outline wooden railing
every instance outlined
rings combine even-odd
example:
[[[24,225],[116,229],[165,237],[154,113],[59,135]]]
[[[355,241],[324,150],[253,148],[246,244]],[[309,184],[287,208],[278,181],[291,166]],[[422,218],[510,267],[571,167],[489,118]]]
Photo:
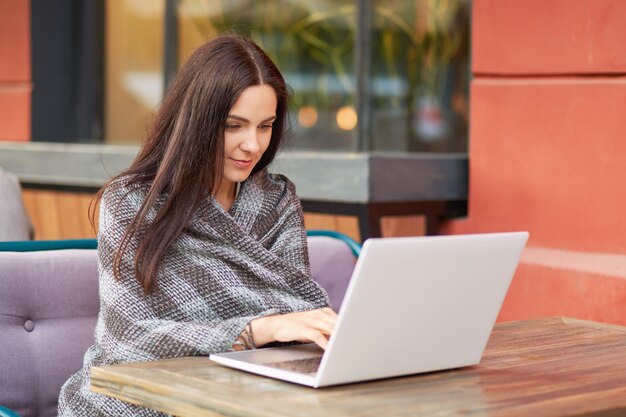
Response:
[[[35,240],[91,238],[95,237],[95,233],[89,221],[88,210],[94,194],[29,188],[25,188],[22,193],[24,202],[35,230]],[[305,213],[305,226],[309,229],[321,229],[334,230],[345,234],[356,240],[361,241],[359,230],[358,220],[356,216],[325,214],[315,213]],[[382,219],[381,223],[383,236],[400,236],[423,235],[425,229],[423,216],[391,216]]]

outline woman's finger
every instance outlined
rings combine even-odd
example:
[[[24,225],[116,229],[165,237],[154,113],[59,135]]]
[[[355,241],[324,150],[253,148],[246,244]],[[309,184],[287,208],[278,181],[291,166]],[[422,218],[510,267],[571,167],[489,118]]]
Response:
[[[323,332],[327,334],[330,334],[334,328],[336,321],[332,318],[325,316],[320,316],[308,319],[305,324],[306,325],[313,328]]]
[[[328,307],[317,310],[324,314],[328,316],[336,319],[337,317],[337,313],[332,310],[331,308]]]
[[[308,342],[312,342],[316,344],[320,347],[325,350],[328,343],[328,340],[322,333],[309,329],[306,336]]]

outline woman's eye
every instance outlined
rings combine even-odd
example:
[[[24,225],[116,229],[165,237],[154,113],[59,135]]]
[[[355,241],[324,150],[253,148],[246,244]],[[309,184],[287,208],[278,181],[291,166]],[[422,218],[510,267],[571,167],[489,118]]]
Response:
[[[272,129],[272,125],[270,124],[263,124],[265,125],[260,125],[260,129],[265,130]]]
[[[227,130],[236,130],[241,127],[239,125],[227,124],[226,127]]]

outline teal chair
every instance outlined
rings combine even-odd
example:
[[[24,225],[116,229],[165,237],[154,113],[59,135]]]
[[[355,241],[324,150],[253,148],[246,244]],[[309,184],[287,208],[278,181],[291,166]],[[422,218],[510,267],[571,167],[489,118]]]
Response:
[[[359,257],[361,249],[361,245],[357,242],[348,236],[342,233],[330,230],[321,230],[313,229],[311,230],[307,230],[307,236],[311,237],[314,236],[324,236],[334,238],[339,240],[345,243],[350,249],[355,257]]]
[[[0,405],[0,417],[20,417],[19,415],[11,410]]]
[[[27,252],[51,250],[72,249],[97,249],[97,240],[95,239],[77,239],[55,240],[42,240],[20,241],[14,241],[0,242],[0,251],[5,252]]]
[[[97,249],[97,239],[66,239],[64,240],[44,240],[18,241],[0,242],[0,251],[25,252],[49,250],[74,249]],[[307,236],[324,236],[337,239],[345,243],[351,250],[355,257],[359,256],[361,248],[360,244],[348,236],[339,232],[328,230],[307,230]]]

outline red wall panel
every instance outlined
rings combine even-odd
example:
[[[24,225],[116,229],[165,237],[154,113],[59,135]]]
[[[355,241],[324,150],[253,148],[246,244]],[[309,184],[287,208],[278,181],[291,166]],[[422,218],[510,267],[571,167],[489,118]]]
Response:
[[[31,78],[30,47],[30,2],[27,0],[0,0],[0,83],[15,82],[30,82]]]
[[[26,141],[30,140],[31,134],[31,90],[30,85],[5,87],[0,84],[0,140],[19,141]]]
[[[530,244],[587,251],[612,252],[626,252],[626,151],[626,78],[561,79],[478,79],[473,82],[470,133],[470,196],[468,206],[469,215],[465,227],[472,225],[483,230],[526,229],[531,232]]]
[[[30,0],[0,0],[0,140],[10,140],[25,141],[30,140],[31,132],[31,64],[30,53],[31,49],[30,38]]]
[[[601,74],[626,72],[626,54],[623,49],[626,44],[626,1],[620,0],[473,0],[472,31],[473,72],[477,74]]]
[[[440,233],[447,234],[524,230],[530,231],[530,240],[500,315],[500,321],[555,315],[561,315],[626,325],[626,181],[626,77],[586,77],[494,78],[478,77],[472,82],[471,103],[468,218],[443,224]]]
[[[562,315],[626,325],[626,191],[626,91],[626,26],[623,22],[626,15],[626,0],[473,0],[473,79],[470,99],[469,194],[467,219],[449,221],[441,226],[440,232],[446,234],[522,230],[530,230],[530,239],[498,320],[511,320],[554,315]]]

